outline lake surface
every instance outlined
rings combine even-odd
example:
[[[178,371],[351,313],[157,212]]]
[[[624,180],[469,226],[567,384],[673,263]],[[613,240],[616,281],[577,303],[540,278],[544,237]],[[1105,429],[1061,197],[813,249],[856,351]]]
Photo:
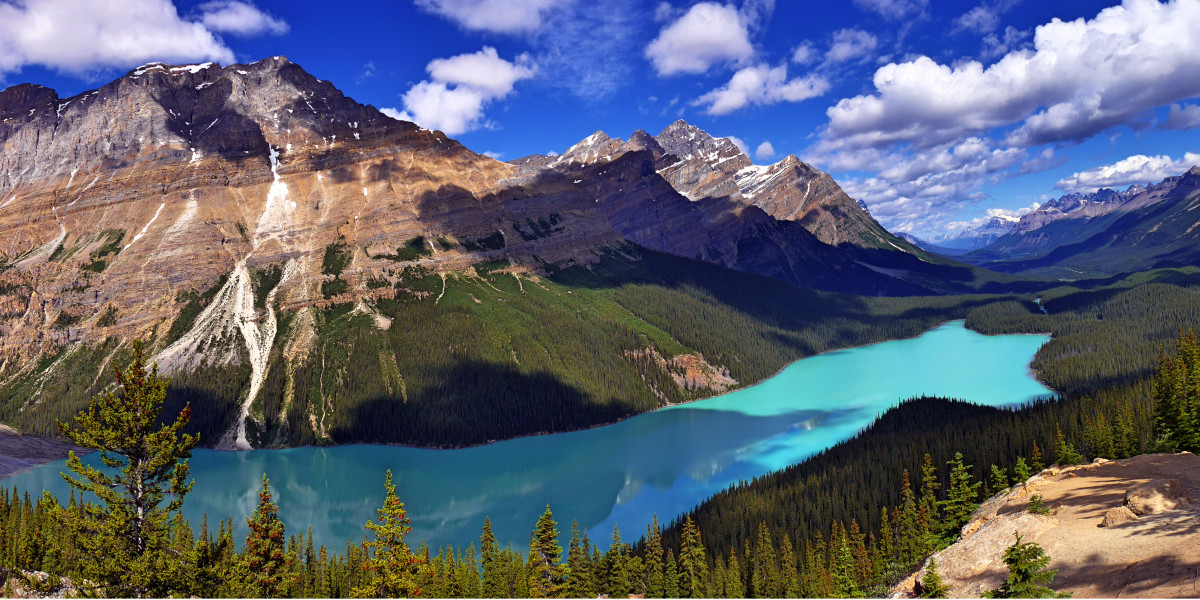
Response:
[[[786,467],[857,433],[901,400],[920,395],[953,397],[993,406],[1018,404],[1053,393],[1033,378],[1027,366],[1048,335],[985,336],[968,330],[956,320],[916,337],[823,354],[795,362],[766,382],[716,398],[670,407],[590,430],[515,439],[472,448],[441,450],[372,445],[239,452],[195,451],[191,464],[196,483],[183,510],[197,529],[205,512],[214,531],[217,520],[233,516],[239,545],[245,534],[245,517],[254,510],[263,472],[269,477],[289,534],[311,526],[317,543],[344,548],[347,539],[362,540],[365,524],[382,502],[384,473],[389,467],[412,522],[411,545],[422,539],[433,545],[477,543],[484,516],[490,516],[497,539],[524,551],[538,516],[550,504],[563,534],[569,536],[570,522],[577,519],[594,540],[606,547],[615,521],[628,541],[640,536],[654,514],[664,523],[732,484]],[[65,461],[56,461],[2,481],[29,491],[48,489],[65,497],[68,488],[59,475]]]

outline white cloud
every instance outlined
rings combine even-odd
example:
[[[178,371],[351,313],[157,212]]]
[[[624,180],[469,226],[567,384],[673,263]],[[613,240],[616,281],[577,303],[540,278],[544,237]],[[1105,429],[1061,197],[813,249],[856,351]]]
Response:
[[[516,2],[509,0],[415,0],[416,7],[449,19],[465,29],[509,34],[528,33],[534,32],[541,28],[546,13],[569,2],[571,0],[523,0]]]
[[[495,160],[499,161],[502,160],[503,152],[485,151],[481,154]]]
[[[992,59],[1006,54],[1019,48],[1030,36],[1030,32],[1007,26],[1002,34],[990,33],[983,38],[981,56],[986,59]]]
[[[811,62],[816,58],[818,54],[816,49],[811,42],[806,40],[795,48],[792,55],[792,62],[803,65]]]
[[[756,149],[754,154],[756,159],[765,161],[775,156],[776,153],[774,148],[770,141],[763,141]]]
[[[1172,104],[1170,108],[1167,120],[1158,126],[1161,129],[1174,130],[1189,130],[1200,126],[1200,105],[1192,104],[1188,105]]]
[[[265,34],[281,35],[290,31],[287,23],[257,8],[251,3],[238,0],[217,0],[204,3],[197,7],[200,22],[213,31],[242,36]]]
[[[1142,155],[1133,155],[1112,164],[1091,168],[1074,174],[1057,182],[1055,188],[1063,191],[1091,193],[1100,188],[1119,188],[1134,184],[1155,183],[1167,177],[1180,175],[1192,167],[1200,164],[1200,153],[1187,153],[1180,159],[1176,160],[1167,155],[1150,156]]]
[[[519,55],[514,63],[499,57],[495,49],[485,46],[480,52],[433,60],[426,67],[432,79],[417,83],[403,95],[404,112],[393,109],[382,109],[384,113],[395,118],[412,121],[424,128],[440,130],[451,137],[485,126],[484,109],[492,101],[504,98],[511,93],[516,82],[533,76],[536,69],[528,55]]]
[[[394,119],[403,120],[410,120],[405,117],[404,112],[394,107],[385,107],[379,109],[381,113],[385,114],[385,115]]]
[[[885,153],[877,149],[869,149],[856,153],[841,153],[834,157],[818,157],[811,160],[820,164],[831,158],[853,163],[849,167],[858,169],[869,167],[878,171],[875,175],[861,178],[839,178],[839,182],[851,196],[869,204],[873,215],[888,229],[906,227],[927,231],[945,229],[950,215],[957,214],[961,208],[986,198],[979,190],[984,182],[997,182],[1014,174],[1028,159],[1027,151],[1016,148],[994,148],[992,139],[972,137],[960,141],[918,151]],[[836,168],[847,168],[845,163],[838,165],[835,161]]]
[[[928,8],[929,0],[854,0],[854,4],[862,9],[870,11],[891,20],[898,20],[923,13]]]
[[[204,23],[183,20],[170,0],[124,0],[120,2],[81,2],[73,0],[26,0],[20,4],[0,2],[0,74],[17,71],[27,65],[38,65],[80,76],[95,69],[127,68],[151,61],[186,62],[209,60],[230,63],[234,61],[233,52]]]
[[[1131,121],[1148,109],[1200,94],[1200,38],[1192,34],[1200,29],[1200,1],[1174,0],[1165,4],[1146,0],[1127,0],[1124,4],[1103,10],[1094,20],[1054,21],[1036,28],[1033,51],[1014,51],[987,68],[975,60],[949,67],[925,57],[880,68],[873,77],[877,94],[844,99],[827,111],[830,122],[824,137],[836,146],[852,148],[877,147],[898,143],[935,144],[986,131],[994,127],[1021,123],[1009,136],[1008,143],[1025,147],[1051,142],[1082,140],[1112,126]]]
[[[867,57],[878,47],[878,40],[871,34],[865,31],[857,29],[843,29],[833,33],[833,41],[825,56],[827,63],[838,63]]]
[[[764,64],[760,64],[738,70],[726,85],[706,93],[692,102],[693,106],[707,105],[706,112],[711,115],[724,115],[750,105],[769,105],[781,102],[798,102],[822,95],[830,89],[830,83],[825,78],[811,74],[800,78],[788,79],[786,64],[771,68]]]
[[[739,150],[743,154],[749,154],[749,148],[747,144],[740,138],[735,136],[725,136],[725,138],[732,142]]]
[[[733,6],[707,2],[703,2],[693,6],[681,17],[663,28],[658,35],[645,49],[645,55],[651,62],[659,76],[665,76],[680,73],[698,74],[706,71],[714,64],[729,62],[739,63],[750,59],[755,51],[749,39],[748,19]]]
[[[473,88],[498,98],[503,97],[511,92],[516,81],[533,76],[536,68],[527,54],[519,55],[514,63],[501,59],[494,48],[485,46],[480,52],[433,60],[427,66],[427,71],[435,81]]]
[[[955,28],[961,30],[967,30],[982,34],[988,33],[993,31],[999,26],[999,15],[990,6],[984,5],[980,5],[975,7],[955,20]]]

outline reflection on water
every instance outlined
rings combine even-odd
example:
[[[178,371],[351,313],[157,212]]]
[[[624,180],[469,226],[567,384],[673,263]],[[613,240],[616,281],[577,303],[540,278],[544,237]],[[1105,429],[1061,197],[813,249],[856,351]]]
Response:
[[[384,470],[390,468],[413,525],[412,540],[425,539],[432,545],[476,543],[485,516],[490,517],[498,540],[523,549],[541,511],[550,503],[564,533],[574,519],[605,544],[615,521],[630,539],[637,536],[655,513],[666,522],[721,489],[795,463],[857,432],[898,400],[923,394],[959,397],[992,405],[1019,403],[1051,392],[1029,377],[1027,365],[1046,336],[980,336],[955,321],[915,338],[831,353],[799,361],[763,384],[715,398],[648,413],[610,426],[569,433],[516,439],[468,449],[438,450],[370,445],[241,452],[196,451],[191,468],[197,483],[186,501],[185,514],[196,527],[204,513],[214,520],[232,516],[240,539],[245,533],[245,518],[254,508],[263,472],[270,478],[289,532],[300,532],[311,525],[316,542],[339,548],[349,538],[358,541],[383,498]],[[14,476],[4,483],[66,494],[61,461]]]

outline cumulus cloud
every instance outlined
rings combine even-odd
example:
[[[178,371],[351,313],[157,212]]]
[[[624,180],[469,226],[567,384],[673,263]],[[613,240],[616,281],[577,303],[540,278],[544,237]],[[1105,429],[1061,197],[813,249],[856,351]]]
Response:
[[[1176,0],[1163,4],[1141,0],[1126,0],[1125,4],[1105,9],[1095,19],[1064,22],[1057,19],[1036,29],[1032,51],[1013,51],[988,68],[975,60],[949,67],[924,57],[878,69],[874,77],[875,94],[843,99],[826,112],[830,120],[825,136],[832,144],[850,148],[881,147],[896,143],[935,144],[986,131],[994,127],[1021,124],[1008,138],[1008,144],[1026,147],[1051,142],[1082,140],[1112,126],[1130,121],[1148,109],[1200,94],[1200,39],[1190,33],[1200,29],[1200,1]]]
[[[416,84],[403,95],[404,112],[391,108],[381,110],[394,118],[412,121],[425,128],[440,130],[449,135],[457,135],[485,126],[484,110],[488,104],[509,95],[517,81],[531,77],[536,73],[536,67],[528,55],[519,55],[513,63],[501,58],[493,47],[485,47],[478,52],[430,61],[426,68],[432,78]]]
[[[825,56],[827,62],[833,64],[864,58],[868,57],[878,46],[878,41],[876,37],[865,31],[857,29],[844,29],[834,32],[831,45]]]
[[[823,95],[830,89],[830,82],[821,76],[811,74],[803,77],[788,79],[787,66],[783,65],[772,68],[765,64],[760,64],[738,70],[726,85],[711,91],[698,98],[691,104],[695,106],[707,105],[706,112],[711,115],[723,115],[751,105],[769,105],[781,102],[798,102]]]
[[[770,141],[763,141],[756,149],[754,155],[756,159],[763,161],[768,160],[775,156],[776,152]]]
[[[238,0],[217,0],[200,4],[196,9],[199,14],[199,21],[211,30],[241,36],[268,34],[281,35],[290,31],[287,23],[257,8],[251,3]]]
[[[708,2],[702,2],[693,6],[681,17],[665,26],[658,35],[645,49],[645,56],[650,60],[659,76],[666,76],[681,73],[699,74],[706,71],[715,64],[730,62],[738,63],[748,60],[754,55],[754,49],[749,38],[749,19],[732,6]]]
[[[954,26],[955,31],[970,31],[980,34],[986,34],[996,30],[1000,23],[1000,17],[1018,4],[1021,0],[996,0],[985,2],[975,7],[955,19]]]
[[[997,182],[1012,175],[1028,158],[1028,151],[1017,148],[995,148],[992,139],[972,137],[960,141],[914,152],[884,152],[873,148],[852,157],[861,163],[853,165],[858,168],[869,166],[878,170],[874,176],[838,180],[851,196],[869,203],[873,215],[887,228],[913,227],[925,231],[945,229],[950,215],[956,214],[963,206],[980,201],[985,197],[979,190],[981,184],[988,181]]]
[[[854,0],[854,4],[860,8],[877,14],[887,19],[898,20],[922,14],[928,8],[929,0]]]
[[[1149,156],[1145,155],[1133,155],[1112,164],[1097,167],[1078,172],[1057,182],[1054,188],[1068,192],[1080,192],[1089,193],[1101,188],[1119,188],[1134,184],[1144,184],[1157,182],[1167,177],[1180,175],[1192,167],[1200,164],[1200,153],[1187,153],[1178,160],[1166,155]]]
[[[546,13],[569,2],[571,0],[523,0],[519,2],[508,0],[416,0],[417,7],[431,13],[447,18],[465,29],[510,34],[534,32],[541,28]]]
[[[234,32],[232,24],[219,19],[214,26],[181,18],[171,0],[124,0],[120,2],[80,2],[76,0],[27,0],[17,3],[0,2],[0,74],[17,71],[27,65],[38,65],[80,76],[96,69],[127,68],[151,61],[186,62],[211,60],[229,63],[234,61],[233,52],[218,38],[217,31]],[[245,3],[236,3],[243,5],[242,15],[252,15],[258,10]],[[283,23],[258,11],[265,21]]]
[[[1200,105],[1190,104],[1191,105],[1172,104],[1169,111],[1167,120],[1159,125],[1159,129],[1174,130],[1189,130],[1200,126]]]

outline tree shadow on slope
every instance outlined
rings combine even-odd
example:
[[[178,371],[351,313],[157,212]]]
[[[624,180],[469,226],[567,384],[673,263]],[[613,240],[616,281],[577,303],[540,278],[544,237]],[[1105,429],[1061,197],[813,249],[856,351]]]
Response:
[[[563,382],[553,373],[542,372],[527,374],[510,365],[474,360],[465,360],[441,369],[430,378],[430,385],[410,391],[407,401],[394,397],[374,397],[351,406],[348,418],[331,429],[330,435],[337,443],[358,442],[396,443],[410,445],[453,447],[486,443],[500,439],[535,434],[579,429],[628,417],[636,411],[617,400],[597,401],[575,387]]]

